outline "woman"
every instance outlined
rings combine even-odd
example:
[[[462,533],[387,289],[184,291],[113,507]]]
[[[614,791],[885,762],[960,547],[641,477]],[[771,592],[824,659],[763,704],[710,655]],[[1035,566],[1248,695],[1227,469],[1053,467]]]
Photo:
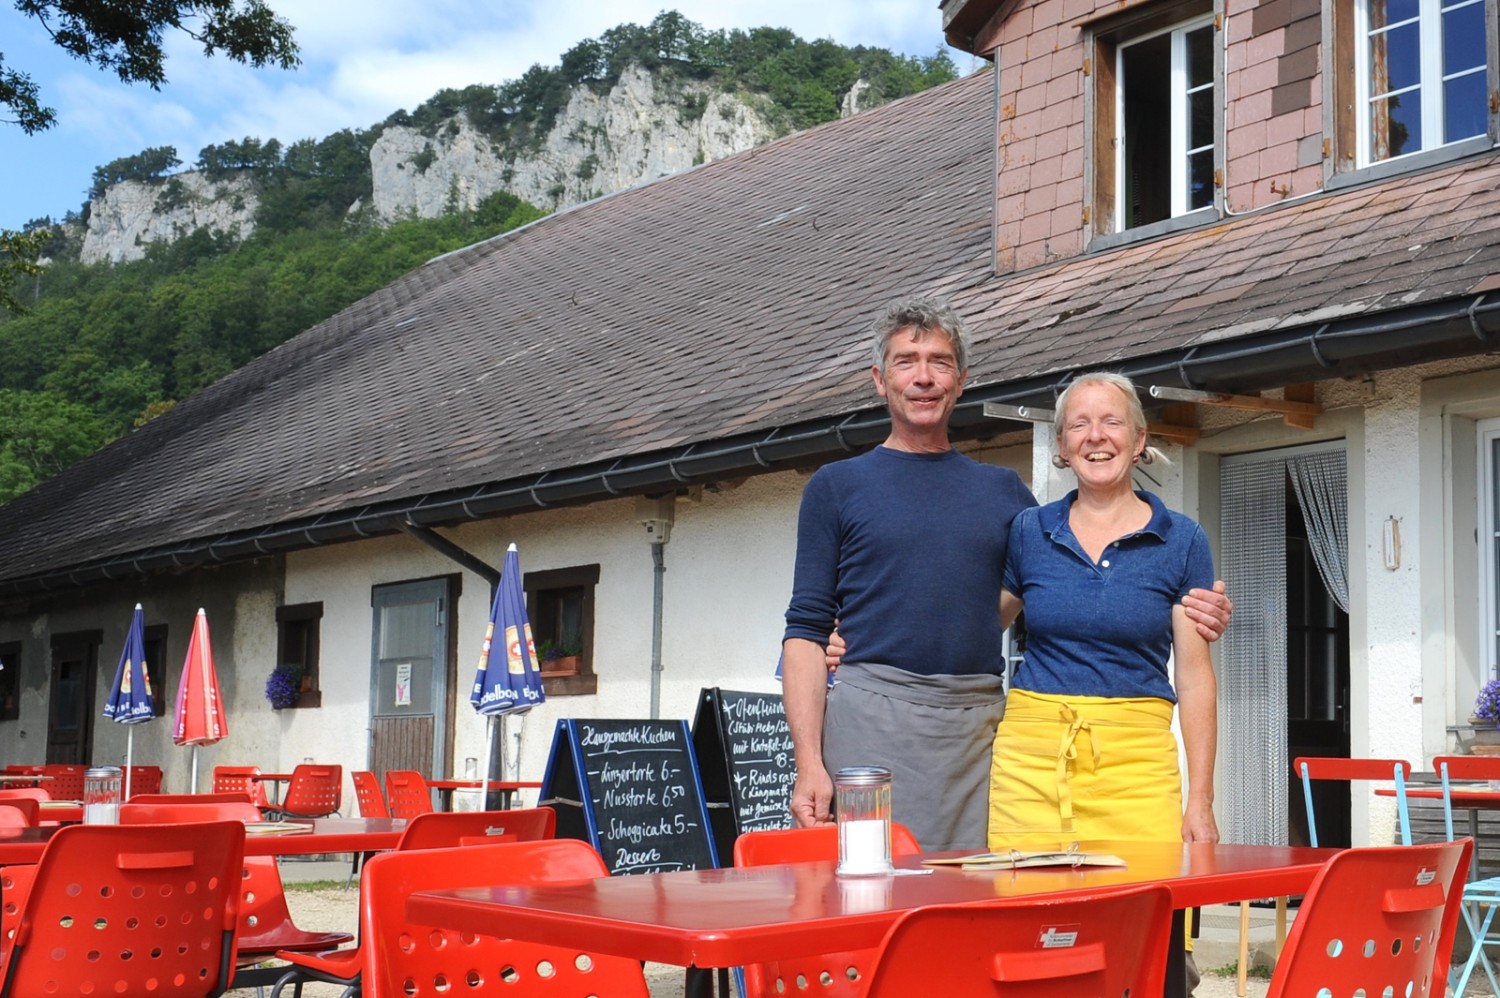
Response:
[[[1059,398],[1055,423],[1059,453],[1053,463],[1073,470],[1079,487],[1059,502],[1025,510],[1013,520],[1003,581],[1002,616],[1007,624],[1025,603],[1027,651],[1012,680],[1003,719],[997,727],[991,773],[989,849],[1055,848],[1080,839],[1218,841],[1212,806],[1216,729],[1216,688],[1208,646],[1179,603],[1188,589],[1213,585],[1213,568],[1207,538],[1194,520],[1167,509],[1156,496],[1132,489],[1132,468],[1157,456],[1146,446],[1145,416],[1130,380],[1115,373],[1093,373],[1076,378]],[[1188,797],[1183,807],[1177,745],[1170,726],[1176,703],[1187,761]]]

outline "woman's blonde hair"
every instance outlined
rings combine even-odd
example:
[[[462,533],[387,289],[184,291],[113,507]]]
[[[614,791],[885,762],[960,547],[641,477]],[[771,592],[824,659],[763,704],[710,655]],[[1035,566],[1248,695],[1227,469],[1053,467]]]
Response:
[[[1116,388],[1126,400],[1128,419],[1132,436],[1142,433],[1147,430],[1147,421],[1134,384],[1129,377],[1117,372],[1100,371],[1080,374],[1068,385],[1058,397],[1054,413],[1054,432],[1056,440],[1060,442],[1064,433],[1067,408],[1074,390],[1080,386],[1099,385]],[[1155,447],[1147,445],[1137,457],[1141,464],[1150,464],[1160,460],[1166,462],[1165,455]],[[1068,467],[1068,463],[1059,452],[1052,456],[1052,464],[1059,469]]]

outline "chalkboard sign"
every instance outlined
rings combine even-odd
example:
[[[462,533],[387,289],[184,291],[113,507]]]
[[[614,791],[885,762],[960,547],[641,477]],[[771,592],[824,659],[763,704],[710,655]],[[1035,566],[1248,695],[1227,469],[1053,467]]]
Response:
[[[598,850],[612,874],[640,874],[716,867],[717,861],[689,730],[685,720],[559,720],[540,794],[540,803],[552,805],[557,812],[557,836],[587,840]]]
[[[792,827],[789,804],[795,773],[792,743],[780,694],[740,692],[712,688],[702,690],[693,726],[693,739],[719,856],[729,863],[735,838],[746,831]]]

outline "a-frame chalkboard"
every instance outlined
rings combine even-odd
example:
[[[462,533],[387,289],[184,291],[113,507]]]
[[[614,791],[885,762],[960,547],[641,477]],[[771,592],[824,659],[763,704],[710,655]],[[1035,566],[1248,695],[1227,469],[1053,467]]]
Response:
[[[539,800],[557,810],[557,836],[582,839],[595,846],[612,874],[637,874],[712,868],[718,864],[688,726],[683,720],[559,719]]]
[[[792,827],[789,804],[795,773],[793,750],[781,696],[774,693],[753,693],[703,688],[691,731],[719,857],[728,864],[736,837],[746,831]]]

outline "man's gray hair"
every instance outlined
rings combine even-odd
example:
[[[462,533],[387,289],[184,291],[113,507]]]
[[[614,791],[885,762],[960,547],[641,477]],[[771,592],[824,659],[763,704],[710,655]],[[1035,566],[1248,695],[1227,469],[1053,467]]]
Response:
[[[947,302],[931,297],[910,297],[895,302],[883,311],[874,324],[873,363],[883,376],[890,337],[903,330],[910,329],[917,331],[918,340],[927,332],[940,332],[948,338],[953,349],[959,373],[968,369],[968,330],[963,320]]]

